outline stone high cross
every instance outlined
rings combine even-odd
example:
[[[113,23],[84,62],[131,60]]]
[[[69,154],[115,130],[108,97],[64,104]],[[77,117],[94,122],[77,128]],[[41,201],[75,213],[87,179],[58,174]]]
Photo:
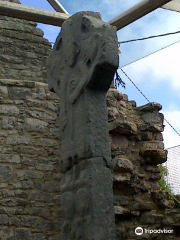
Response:
[[[116,240],[113,200],[112,179],[110,170],[111,162],[111,152],[108,127],[106,100],[106,94],[112,82],[115,72],[118,67],[118,42],[116,34],[116,28],[102,21],[99,13],[89,12],[79,12],[65,21],[47,63],[49,88],[53,91],[57,93],[61,100],[60,119],[61,145],[61,154],[62,168],[64,175],[61,184],[62,198],[61,196],[62,210],[62,240]]]

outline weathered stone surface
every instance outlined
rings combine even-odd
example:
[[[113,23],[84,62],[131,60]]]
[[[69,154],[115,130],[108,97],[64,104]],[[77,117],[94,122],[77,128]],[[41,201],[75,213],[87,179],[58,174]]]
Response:
[[[12,179],[13,177],[13,171],[12,167],[4,165],[0,166],[0,177],[1,181],[8,181]]]
[[[0,217],[0,225],[7,225],[9,221],[8,215],[1,214]]]
[[[14,117],[3,117],[2,121],[3,129],[13,129],[15,126],[16,118]]]
[[[111,173],[109,169],[105,166],[102,158],[96,158],[87,160],[75,165],[72,169],[66,172],[61,183],[61,189],[62,197],[61,195],[62,215],[62,239],[94,239],[100,240],[109,239],[107,240],[115,239],[114,222],[113,195],[111,190],[112,188],[112,182]]]
[[[114,168],[113,166],[114,171],[119,172],[119,171],[122,172],[127,172],[131,171],[129,172],[133,171],[133,165],[131,161],[127,159],[123,158],[116,158],[118,159],[114,159],[114,164],[115,162]]]
[[[27,131],[40,132],[45,132],[47,128],[48,124],[47,122],[32,118],[26,118],[24,125],[25,129],[27,129]]]
[[[27,99],[31,92],[31,90],[27,88],[28,89],[24,88],[9,88],[9,98],[12,100],[16,100],[16,99],[20,100],[24,100]]]
[[[116,218],[120,216],[121,216],[121,218],[124,216],[130,215],[130,211],[126,208],[119,206],[115,206],[115,212]]]
[[[123,121],[119,120],[118,122],[114,123],[110,123],[109,126],[109,131],[111,132],[118,133],[124,135],[138,134],[137,133],[137,127],[133,122],[127,121]]]
[[[140,199],[139,200],[135,199],[137,200],[129,205],[129,209],[132,211],[139,211],[141,212],[145,211],[152,210],[154,209],[155,205],[151,202],[144,201]]]
[[[150,112],[146,113],[142,115],[142,119],[147,123],[152,124],[160,123],[163,124],[163,122],[164,118],[162,114],[156,113],[148,113]]]
[[[176,222],[173,217],[173,211],[167,218],[164,209],[173,209],[174,205],[173,201],[169,200],[168,192],[165,194],[159,191],[160,187],[157,181],[161,178],[158,164],[166,161],[167,156],[164,150],[163,140],[161,132],[163,129],[163,116],[157,112],[163,107],[158,104],[149,104],[142,107],[137,107],[127,100],[126,96],[122,97],[118,102],[114,96],[114,101],[111,96],[114,95],[114,90],[108,94],[109,98],[107,102],[108,108],[109,122],[111,126],[115,126],[114,130],[119,129],[115,127],[121,122],[125,124],[128,120],[138,127],[136,133],[129,131],[127,135],[123,133],[123,128],[118,131],[110,131],[112,142],[112,153],[115,170],[113,176],[114,183],[115,209],[118,209],[120,214],[116,214],[117,238],[119,239],[147,239],[149,240],[154,238],[147,234],[143,234],[141,238],[134,233],[135,227],[145,225],[145,227],[150,226],[155,229],[158,227],[163,229],[170,220],[168,226],[171,230]],[[171,239],[176,239],[175,234],[171,234]],[[179,236],[176,231],[177,240]],[[124,162],[120,160],[124,158]],[[130,164],[125,164],[130,162]]]
[[[144,222],[142,223],[150,225],[153,224],[160,224],[162,220],[163,216],[162,214],[158,214],[154,209],[154,211],[148,212],[143,214],[141,218],[141,222]]]
[[[129,203],[130,199],[128,197],[124,196],[115,196],[115,205],[125,206]]]
[[[61,100],[60,114],[61,154],[62,168],[65,173],[61,183],[62,227],[62,240],[73,239],[102,240],[106,239],[111,240],[116,239],[114,211],[113,203],[112,178],[109,168],[111,165],[111,156],[110,141],[108,131],[108,121],[106,101],[106,95],[118,66],[118,45],[116,33],[116,29],[101,20],[100,14],[92,12],[80,12],[69,18],[63,25],[52,52],[47,62],[49,87],[51,91],[55,91]],[[52,188],[53,184],[47,186],[47,191]],[[45,141],[46,147],[51,145]],[[56,188],[58,183],[55,183]]]
[[[123,173],[120,175],[121,174],[116,174],[116,172],[113,176],[114,183],[116,184],[129,183],[129,182],[131,178],[131,174],[127,173]]]
[[[143,159],[144,157],[146,163],[149,164],[161,164],[167,161],[167,151],[156,149],[145,149],[147,150],[142,150],[141,152],[141,156],[143,156]]]
[[[36,28],[37,24],[23,20],[2,16],[0,16],[0,79],[17,79],[46,82],[46,72],[45,65],[46,59],[49,54],[51,50],[51,46],[49,42],[45,39],[43,39],[43,34],[42,30]],[[2,0],[8,2],[20,3],[20,0]],[[17,92],[15,93],[10,92],[11,99],[17,97]],[[26,95],[24,91],[24,93],[18,92],[23,100]],[[6,94],[6,92],[3,93]]]
[[[41,233],[35,233],[34,236],[34,240],[46,240],[46,235],[45,235]]]
[[[115,89],[110,89],[112,90],[108,91],[107,95],[108,99],[108,102],[112,101],[113,103],[116,98],[117,101],[121,101],[123,98],[124,97],[123,94]]]
[[[30,140],[31,141],[29,137],[21,136],[16,136],[12,137],[8,137],[6,143],[9,145],[13,145],[26,144],[24,145],[30,144]]]
[[[46,110],[47,111],[40,111],[35,109],[31,110],[32,109],[26,111],[28,116],[39,119],[39,120],[43,120],[44,122],[44,119],[49,120],[51,120],[52,121],[57,119],[57,113],[52,112],[52,113]]]
[[[0,162],[1,163],[17,163],[17,164],[21,162],[20,160],[20,156],[16,154],[12,155],[8,154],[1,154],[0,157],[1,155]]]
[[[19,230],[15,230],[15,238],[13,239],[18,240],[32,240],[32,235],[30,230],[28,229],[17,229]]]
[[[5,227],[5,228],[0,229],[0,236],[2,240],[13,240],[14,238],[13,230],[9,228]]]
[[[147,112],[151,112],[158,111],[162,110],[162,105],[158,104],[160,103],[151,102],[153,103],[149,103],[143,106],[138,107],[137,109],[140,111]]]
[[[52,53],[47,62],[49,88],[57,93],[61,99],[60,119],[61,133],[61,158],[64,162],[64,168],[68,169],[79,159],[98,157],[103,157],[107,165],[110,165],[111,158],[108,132],[107,125],[106,93],[110,86],[115,72],[118,67],[118,43],[115,28],[103,22],[99,14],[91,12],[80,12],[71,17],[63,24],[61,33],[59,35],[54,46]],[[91,51],[89,47],[91,45]]]
[[[152,132],[146,131],[148,132],[141,132],[141,140],[152,140],[153,139],[153,135]]]
[[[3,99],[8,97],[8,91],[6,86],[1,86],[0,89],[0,99]]]
[[[164,118],[163,114],[162,114],[158,112],[145,112],[142,116],[142,118],[144,122],[140,127],[141,129],[142,130],[154,132],[158,132],[156,133],[162,132],[164,127],[163,124]]]
[[[19,109],[15,106],[1,105],[0,112],[0,114],[8,115],[15,116],[19,114]]]
[[[40,100],[37,94],[39,86],[30,81],[10,80],[4,80],[0,79],[0,87],[4,93],[0,103],[0,195],[0,239],[5,240],[25,240],[40,239],[47,240],[51,234],[55,236],[60,239],[60,221],[61,215],[55,214],[61,210],[57,198],[60,202],[60,186],[57,185],[60,183],[61,176],[59,168],[59,150],[59,135],[52,135],[52,130],[57,133],[58,127],[56,124],[57,108],[53,106],[59,105],[59,100],[51,95],[56,95],[49,92],[46,84],[44,87],[43,100]],[[42,120],[28,115],[29,110],[33,116],[33,112],[41,112]],[[23,97],[20,93],[25,88],[28,97]],[[17,93],[15,98],[12,94]],[[58,234],[54,235],[54,230]],[[47,218],[46,223],[43,221]],[[12,93],[10,96],[6,94]]]

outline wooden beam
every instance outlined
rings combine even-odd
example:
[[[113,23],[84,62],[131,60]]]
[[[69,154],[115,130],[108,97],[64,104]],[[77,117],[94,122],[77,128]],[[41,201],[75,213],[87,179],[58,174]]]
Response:
[[[180,0],[174,0],[168,3],[163,6],[162,7],[162,8],[173,11],[180,12]]]
[[[58,0],[47,0],[54,9],[58,12],[64,13],[69,15],[69,14],[66,10],[61,4]]]
[[[41,23],[48,24],[61,27],[64,21],[69,18],[69,15],[63,13],[59,13],[45,10],[33,8],[34,7],[29,7],[15,3],[5,2],[0,1],[0,15],[2,15],[16,18],[21,19],[37,22]]]
[[[135,21],[149,13],[153,11],[167,3],[171,1],[172,0],[143,0],[142,2],[138,4],[133,7],[115,18],[108,22],[112,25],[117,27],[117,30],[119,30],[125,27],[131,23]]]

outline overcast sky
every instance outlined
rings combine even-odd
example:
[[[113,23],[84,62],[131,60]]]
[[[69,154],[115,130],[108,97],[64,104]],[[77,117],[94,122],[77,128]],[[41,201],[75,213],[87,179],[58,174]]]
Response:
[[[176,44],[176,42],[180,41],[180,34],[171,36],[138,42],[125,44],[121,44],[121,57],[120,55],[121,66],[126,66],[122,68],[133,80],[151,101],[161,103],[163,106],[163,112],[167,120],[180,132],[180,60],[180,42]],[[123,29],[118,32],[119,41],[123,41],[136,38],[145,37],[152,35],[161,34],[180,30],[180,13],[177,13],[162,9],[158,9],[132,24]],[[142,0],[70,0],[61,0],[61,2],[70,14],[74,14],[78,11],[87,10],[97,11],[102,14],[103,20],[107,21],[141,1]],[[128,95],[130,100],[135,100],[139,106],[147,103],[130,82],[121,74],[121,76],[126,83],[126,89],[121,89],[119,90]],[[175,146],[180,144],[180,137],[166,124],[164,133],[165,147]],[[60,28],[42,24],[38,25],[44,32],[46,37],[50,42],[54,42],[60,30]],[[46,0],[21,0],[21,3],[28,5],[49,10],[53,10],[52,8]],[[145,56],[169,45],[173,43],[175,44],[165,49],[131,64],[127,66],[126,65]]]

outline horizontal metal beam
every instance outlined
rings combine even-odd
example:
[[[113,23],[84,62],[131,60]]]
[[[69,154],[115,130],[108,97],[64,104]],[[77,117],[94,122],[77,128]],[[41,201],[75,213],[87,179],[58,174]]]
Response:
[[[48,0],[48,1],[53,8],[58,12],[65,13],[65,14],[69,14],[66,10],[61,4],[58,0]]]
[[[108,22],[112,25],[117,27],[117,30],[119,30],[125,27],[131,23],[135,21],[149,13],[153,11],[167,3],[171,1],[172,0],[145,0],[143,1],[115,18]]]
[[[63,13],[59,13],[45,10],[33,8],[34,7],[29,7],[15,3],[5,2],[0,1],[0,15],[2,15],[31,21],[48,24],[61,27],[64,21],[69,18],[69,15]]]
[[[162,8],[173,11],[180,12],[180,0],[174,0],[164,5]]]
[[[16,18],[21,19],[47,24],[61,27],[64,21],[69,18],[70,15],[63,13],[49,11],[26,6],[14,3],[0,1],[0,15],[2,15]],[[112,25],[117,27],[117,31],[149,13],[158,8],[163,6],[166,3],[170,2],[172,0],[144,0],[142,3],[138,4],[124,13],[120,15],[114,19],[108,22]]]

